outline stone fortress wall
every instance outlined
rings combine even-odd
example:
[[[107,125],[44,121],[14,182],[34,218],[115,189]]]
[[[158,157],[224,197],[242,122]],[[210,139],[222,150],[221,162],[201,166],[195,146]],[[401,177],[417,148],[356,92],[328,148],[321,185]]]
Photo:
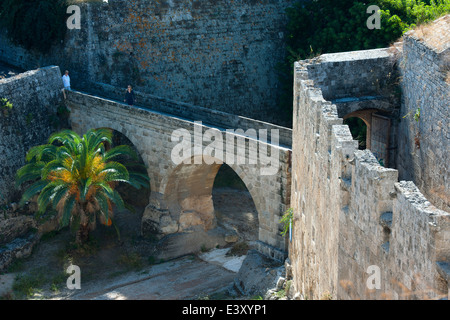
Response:
[[[294,288],[297,297],[311,299],[331,298],[338,299],[427,299],[446,298],[449,292],[450,276],[450,215],[448,209],[448,155],[449,85],[442,73],[447,62],[440,61],[448,50],[448,41],[446,50],[437,51],[425,41],[408,34],[403,39],[403,52],[396,52],[395,48],[333,54],[326,54],[311,60],[300,61],[295,64],[291,207],[294,211],[293,231],[289,252]],[[342,125],[345,114],[372,109],[370,123],[374,126],[374,120],[385,119],[385,124],[371,130],[373,135],[389,126],[395,135],[385,141],[391,147],[396,148],[389,166],[382,166],[371,150],[358,150],[358,142],[354,140],[347,125]],[[392,98],[387,99],[382,88],[389,89],[389,80],[384,86],[373,80],[388,79],[395,59],[400,67],[402,98],[399,107]],[[421,107],[420,128],[412,117],[404,117],[407,111]],[[421,175],[410,175],[414,181],[399,181],[399,177],[408,177],[408,168],[415,168],[414,174],[419,166]],[[420,150],[415,144],[413,130],[421,130]],[[416,105],[412,101],[419,97],[423,103]],[[437,186],[441,186],[441,192],[433,192]],[[372,137],[372,142],[376,145],[377,137]]]
[[[6,98],[13,104],[13,108],[5,114],[4,110],[0,110],[0,205],[5,205],[18,200],[18,191],[15,187],[15,175],[17,170],[24,165],[26,152],[33,146],[46,143],[48,138],[56,129],[59,121],[56,117],[57,107],[63,103],[61,74],[58,67],[47,67],[36,70],[28,71],[13,77],[0,80],[0,98]]]
[[[401,65],[402,77],[405,84],[403,88],[403,99],[401,115],[406,118],[399,123],[399,130],[398,167],[400,179],[412,180],[432,203],[444,211],[450,211],[450,172],[449,167],[450,141],[450,37],[448,32],[450,24],[450,15],[447,15],[427,27],[419,28],[410,32],[404,39],[403,51],[405,52]],[[412,118],[420,107],[420,118],[416,121]]]
[[[109,0],[108,3],[80,3],[81,13],[81,29],[68,30],[64,42],[56,45],[45,55],[33,54],[6,41],[5,34],[0,34],[0,60],[30,70],[49,65],[59,65],[62,71],[70,69],[73,87],[88,91],[95,82],[125,88],[129,83],[140,91],[161,97],[283,125],[278,108],[279,82],[275,66],[284,59],[284,30],[287,20],[284,11],[294,0],[237,0],[217,1],[213,0],[191,1],[169,0],[155,1],[133,0]]]
[[[58,67],[47,67],[36,70],[28,71],[9,78],[0,80],[0,98],[5,98],[12,103],[13,107],[5,113],[4,108],[0,108],[0,272],[4,271],[15,259],[24,258],[30,255],[34,246],[39,241],[39,234],[32,230],[46,230],[49,224],[38,226],[33,216],[36,208],[31,204],[19,209],[18,205],[23,189],[15,187],[15,178],[17,170],[25,164],[26,154],[31,147],[46,143],[49,136],[58,129],[59,121],[57,114],[57,109],[63,102],[61,73]]]

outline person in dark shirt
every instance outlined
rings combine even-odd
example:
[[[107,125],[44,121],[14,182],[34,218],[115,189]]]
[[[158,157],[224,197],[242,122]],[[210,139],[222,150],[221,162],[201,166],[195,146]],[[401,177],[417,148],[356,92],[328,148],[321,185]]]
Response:
[[[126,91],[125,96],[124,103],[125,101],[128,105],[133,106],[135,102],[135,95],[131,85],[128,85],[128,87]]]

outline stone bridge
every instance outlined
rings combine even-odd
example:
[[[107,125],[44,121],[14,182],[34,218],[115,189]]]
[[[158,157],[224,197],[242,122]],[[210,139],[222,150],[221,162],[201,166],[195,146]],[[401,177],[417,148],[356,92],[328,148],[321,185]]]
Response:
[[[166,101],[149,101],[140,97],[138,101],[146,101],[147,107],[128,106],[120,102],[76,91],[66,92],[66,101],[70,110],[70,122],[73,130],[80,134],[94,128],[110,128],[126,136],[138,151],[147,169],[151,190],[149,202],[144,212],[141,225],[143,235],[153,235],[162,240],[176,235],[190,233],[203,233],[214,229],[216,225],[212,195],[213,183],[220,167],[224,163],[230,166],[243,182],[251,195],[258,213],[258,233],[257,250],[276,259],[283,260],[287,253],[287,240],[280,235],[281,226],[278,221],[290,204],[291,140],[291,130],[286,128],[250,119],[185,104],[184,113],[189,112],[191,119],[178,115],[183,111],[175,111],[174,103],[169,107]],[[190,252],[178,252],[184,254]]]

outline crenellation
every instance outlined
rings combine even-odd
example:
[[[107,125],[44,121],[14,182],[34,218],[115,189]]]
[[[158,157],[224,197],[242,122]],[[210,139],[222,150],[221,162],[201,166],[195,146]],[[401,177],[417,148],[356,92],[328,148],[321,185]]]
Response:
[[[448,228],[449,213],[434,206],[439,205],[440,201],[429,201],[413,181],[400,181],[403,174],[398,168],[383,166],[371,150],[358,150],[358,143],[352,136],[348,126],[341,123],[347,114],[360,110],[367,110],[371,113],[358,113],[360,117],[372,114],[365,119],[370,123],[377,113],[371,110],[375,107],[386,115],[393,127],[389,144],[403,148],[402,125],[395,124],[410,100],[409,95],[421,94],[421,98],[437,106],[429,115],[426,108],[420,115],[420,124],[429,126],[435,131],[442,132],[442,125],[449,117],[440,111],[448,111],[448,107],[442,107],[442,97],[436,99],[436,85],[448,91],[448,85],[437,79],[434,73],[439,56],[427,53],[431,50],[422,44],[415,53],[413,41],[406,36],[404,40],[405,46],[400,57],[387,49],[383,49],[323,55],[314,59],[296,62],[294,68],[294,114],[292,175],[299,178],[293,179],[291,205],[299,219],[294,219],[293,236],[289,257],[292,264],[294,285],[299,296],[318,299],[323,292],[329,291],[335,299],[431,299],[446,297],[449,289],[440,285],[443,281],[442,270],[437,271],[436,266],[437,261],[448,261],[450,246]],[[400,109],[400,101],[392,98],[388,91],[379,91],[377,85],[381,83],[391,71],[397,57],[406,61],[405,77],[400,85],[407,94]],[[448,142],[442,139],[439,143],[429,141],[426,161],[418,171],[432,169],[444,176],[449,174],[441,160],[448,157]],[[381,289],[369,289],[366,284],[368,277],[367,268],[372,265],[379,266],[381,273]],[[423,61],[435,65],[420,74],[421,85],[411,73],[417,73],[418,67],[412,63],[421,55],[426,56]],[[317,264],[328,267],[328,274],[317,270]],[[417,87],[416,92],[406,86]],[[322,251],[316,250],[319,243]],[[411,121],[408,128],[414,125]]]

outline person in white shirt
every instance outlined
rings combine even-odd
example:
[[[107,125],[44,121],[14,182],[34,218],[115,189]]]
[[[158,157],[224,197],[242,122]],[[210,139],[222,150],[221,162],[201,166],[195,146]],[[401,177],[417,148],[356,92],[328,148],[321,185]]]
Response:
[[[71,87],[70,82],[69,72],[70,71],[66,70],[64,75],[62,76],[63,86],[64,84],[64,89],[69,90],[71,90],[70,85]]]

